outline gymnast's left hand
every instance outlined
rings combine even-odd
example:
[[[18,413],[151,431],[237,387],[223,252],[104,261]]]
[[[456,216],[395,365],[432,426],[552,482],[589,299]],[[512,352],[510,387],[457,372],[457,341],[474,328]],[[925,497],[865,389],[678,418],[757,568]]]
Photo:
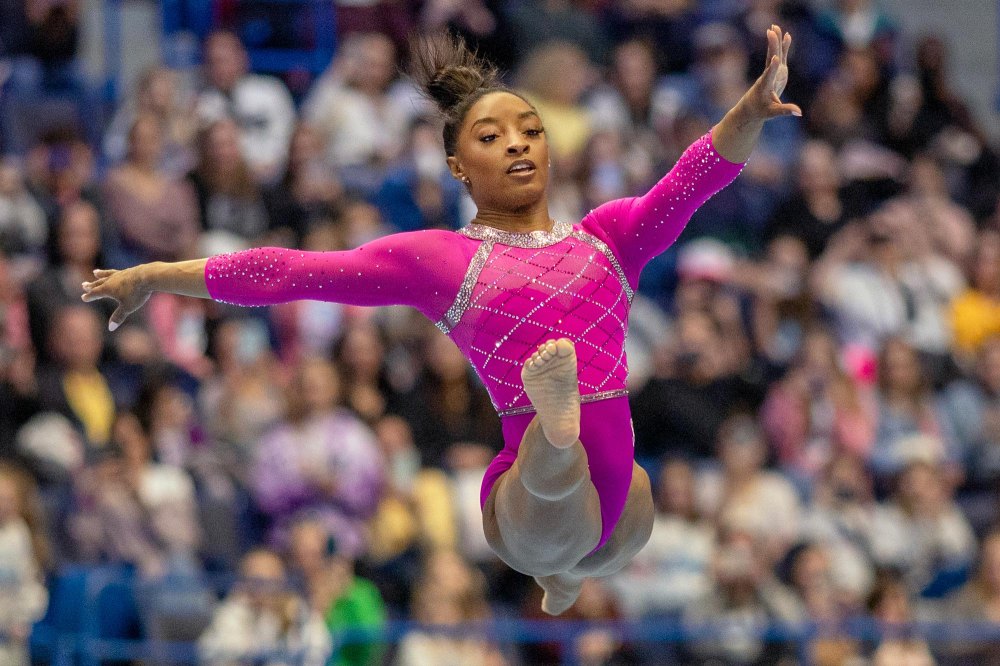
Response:
[[[768,48],[765,70],[740,101],[741,109],[748,120],[764,121],[772,118],[790,115],[801,116],[802,112],[799,105],[781,102],[780,97],[788,81],[788,54],[792,40],[790,33],[783,32],[779,26],[773,25],[767,30]]]
[[[109,330],[113,331],[132,313],[137,310],[148,301],[151,291],[141,278],[141,266],[120,270],[94,270],[95,280],[91,282],[86,282],[82,284],[84,291],[81,299],[87,302],[109,297],[119,305],[111,316],[109,323]]]

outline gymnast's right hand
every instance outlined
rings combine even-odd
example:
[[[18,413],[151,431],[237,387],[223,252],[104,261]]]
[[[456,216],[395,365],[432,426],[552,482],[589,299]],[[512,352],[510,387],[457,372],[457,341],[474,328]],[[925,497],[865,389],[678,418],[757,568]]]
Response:
[[[84,290],[82,301],[89,302],[103,298],[109,298],[115,301],[118,306],[111,316],[109,323],[109,330],[113,331],[120,326],[129,315],[139,309],[150,297],[152,290],[146,286],[142,277],[142,265],[122,270],[106,270],[98,269],[94,271],[95,281],[81,283]]]

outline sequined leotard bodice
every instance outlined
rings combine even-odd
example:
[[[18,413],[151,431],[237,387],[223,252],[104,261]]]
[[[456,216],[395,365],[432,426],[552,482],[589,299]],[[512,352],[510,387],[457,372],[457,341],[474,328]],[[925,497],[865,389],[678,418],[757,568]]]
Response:
[[[603,528],[599,547],[606,542],[622,513],[631,480],[634,443],[626,394],[627,363],[624,350],[629,307],[643,265],[674,242],[697,207],[736,177],[742,167],[719,156],[707,134],[687,149],[673,169],[644,196],[611,201],[590,212],[580,224],[556,223],[549,232],[512,233],[472,223],[459,231],[430,230],[393,234],[349,251],[316,253],[275,248],[263,248],[211,257],[206,265],[205,280],[212,299],[243,305],[269,305],[299,299],[315,299],[370,306],[398,304],[414,306],[448,334],[474,366],[502,420],[505,446],[486,471],[481,496],[484,502],[495,482],[513,463],[524,432],[534,413],[519,379],[523,362],[546,340],[567,336],[575,343],[581,399],[581,441],[587,453],[592,480],[600,496]]]

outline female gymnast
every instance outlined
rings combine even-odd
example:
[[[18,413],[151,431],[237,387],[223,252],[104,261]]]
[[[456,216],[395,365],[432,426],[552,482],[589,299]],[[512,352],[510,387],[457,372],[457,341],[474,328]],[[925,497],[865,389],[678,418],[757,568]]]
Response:
[[[768,118],[802,113],[778,98],[785,87],[790,36],[774,25],[767,31],[768,59],[762,76],[711,131],[687,149],[672,170],[644,196],[611,201],[593,210],[578,224],[550,219],[547,206],[548,150],[542,119],[527,100],[501,84],[497,71],[453,40],[424,43],[415,54],[417,80],[442,113],[447,164],[479,208],[475,219],[459,231],[427,230],[389,235],[349,251],[317,253],[277,248],[260,248],[191,261],[145,264],[123,270],[96,270],[94,281],[83,284],[85,302],[108,297],[119,304],[108,326],[113,330],[157,290],[242,305],[270,305],[302,298],[369,306],[400,304],[415,307],[453,340],[477,370],[501,418],[505,446],[486,471],[481,494],[485,535],[498,556],[514,569],[534,577],[545,592],[542,604],[545,612],[558,615],[574,603],[584,577],[609,575],[621,569],[649,539],[654,512],[648,475],[634,463],[634,439],[625,388],[627,369],[624,347],[630,303],[644,264],[675,241],[696,208],[738,175]]]

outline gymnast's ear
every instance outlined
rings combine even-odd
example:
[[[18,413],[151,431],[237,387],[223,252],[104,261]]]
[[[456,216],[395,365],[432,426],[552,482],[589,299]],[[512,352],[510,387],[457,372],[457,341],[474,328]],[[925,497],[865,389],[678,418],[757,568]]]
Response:
[[[446,160],[447,164],[452,175],[455,179],[466,184],[468,182],[463,170],[459,163],[457,156],[448,156]]]

